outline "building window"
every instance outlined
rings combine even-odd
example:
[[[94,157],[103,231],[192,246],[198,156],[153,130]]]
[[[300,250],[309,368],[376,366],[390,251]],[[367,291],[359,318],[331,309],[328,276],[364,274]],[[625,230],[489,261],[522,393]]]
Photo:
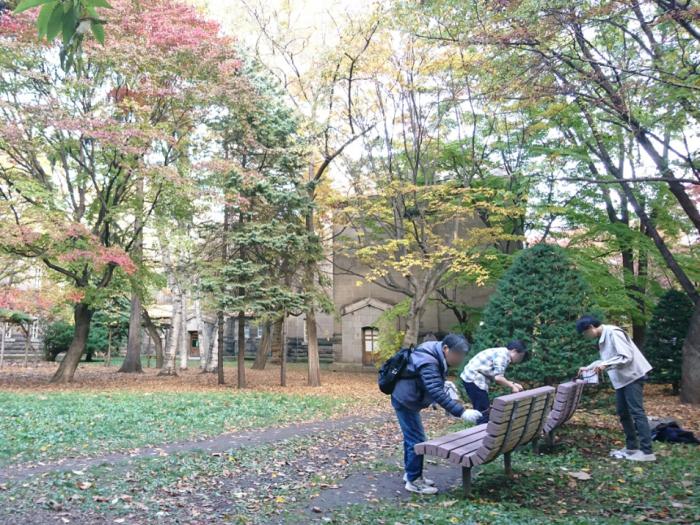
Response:
[[[374,327],[364,327],[362,330],[363,352],[363,365],[371,365],[375,362],[378,349],[378,341],[379,331]]]
[[[39,324],[38,320],[36,320],[31,324],[29,332],[30,332],[30,337],[32,341],[36,341],[39,340]]]
[[[14,330],[14,325],[11,323],[3,323],[4,327],[5,335],[5,340],[7,341],[11,341],[13,340]]]

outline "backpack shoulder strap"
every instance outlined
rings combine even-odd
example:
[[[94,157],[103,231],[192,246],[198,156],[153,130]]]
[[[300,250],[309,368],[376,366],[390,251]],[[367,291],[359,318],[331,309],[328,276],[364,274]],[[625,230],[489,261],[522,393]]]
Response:
[[[622,333],[626,340],[629,345],[635,348],[636,348],[636,345],[627,332],[623,329],[619,327],[617,327],[612,330]]]

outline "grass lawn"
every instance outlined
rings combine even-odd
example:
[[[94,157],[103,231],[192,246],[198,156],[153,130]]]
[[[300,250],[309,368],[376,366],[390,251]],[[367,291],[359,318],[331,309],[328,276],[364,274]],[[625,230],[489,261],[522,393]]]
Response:
[[[323,488],[336,484],[347,490],[344,477],[354,471],[370,469],[376,477],[402,475],[384,463],[363,461],[361,467],[337,457],[337,465],[325,468],[296,459],[312,450],[310,457],[333,446],[332,436],[322,437],[323,445],[313,438],[293,439],[278,445],[269,445],[213,455],[195,451],[168,456],[135,460],[127,466],[104,465],[76,472],[55,473],[12,484],[1,493],[19,518],[41,510],[49,514],[64,513],[68,518],[97,516],[139,524],[160,518],[169,523],[237,523],[254,525],[266,523],[306,524],[312,522],[394,525],[451,524],[547,524],[699,523],[700,515],[700,448],[665,444],[657,445],[658,463],[641,465],[607,459],[607,448],[618,435],[608,432],[593,431],[577,424],[564,430],[558,448],[550,453],[534,454],[527,448],[514,454],[515,480],[505,478],[500,461],[486,466],[475,483],[473,499],[463,500],[458,489],[432,497],[413,497],[399,502],[392,493],[379,500],[371,499],[313,514],[309,512]],[[585,471],[591,478],[581,482],[568,473]],[[460,470],[453,467],[455,482]]]
[[[72,456],[82,456],[119,451],[180,440],[198,439],[223,433],[324,417],[336,411],[346,403],[339,398],[328,396],[308,396],[270,392],[233,392],[229,391],[220,392],[53,392],[38,393],[0,392],[0,465],[32,461],[42,461]]]
[[[463,500],[459,489],[430,498],[417,498],[405,503],[384,503],[372,506],[357,504],[332,514],[333,523],[394,524],[538,524],[556,523],[568,524],[700,523],[700,448],[682,445],[657,444],[656,449],[659,458],[656,463],[640,464],[612,460],[607,457],[608,447],[601,444],[612,442],[617,435],[592,434],[587,428],[569,427],[564,433],[564,443],[553,452],[536,455],[526,448],[512,455],[516,479],[508,479],[503,473],[502,460],[486,466],[475,482],[471,500]],[[572,476],[582,472],[591,478],[581,481]],[[454,467],[455,478],[459,477],[459,469]]]
[[[251,390],[236,391],[234,373],[228,372],[226,387],[217,386],[214,376],[191,370],[176,377],[159,378],[154,370],[140,375],[116,374],[115,367],[84,367],[75,383],[65,387],[47,384],[53,367],[0,372],[0,467],[21,462],[49,461],[68,456],[93,456],[140,447],[304,420],[322,420],[333,414],[360,416],[387,414],[386,423],[376,419],[340,430],[221,452],[205,452],[195,449],[151,457],[132,457],[125,461],[37,474],[0,483],[0,523],[50,523],[150,525],[154,523],[221,524],[319,523],[388,525],[459,524],[546,524],[700,523],[700,447],[656,444],[657,463],[641,464],[610,460],[608,450],[623,446],[610,390],[589,391],[580,410],[561,431],[555,451],[535,454],[527,447],[513,454],[514,480],[504,477],[501,460],[486,466],[474,485],[472,499],[463,501],[459,488],[447,490],[435,497],[406,496],[401,489],[401,437],[385,396],[378,394],[374,374],[325,373],[323,389],[308,388],[303,366],[290,366],[288,387],[278,387],[278,369],[247,372]],[[697,432],[700,410],[680,404],[660,388],[651,388],[646,405],[650,415],[672,415]],[[444,462],[428,464],[427,473],[439,474],[443,489],[460,478],[459,469]],[[426,428],[432,436],[452,430],[453,421],[437,412],[426,418]]]

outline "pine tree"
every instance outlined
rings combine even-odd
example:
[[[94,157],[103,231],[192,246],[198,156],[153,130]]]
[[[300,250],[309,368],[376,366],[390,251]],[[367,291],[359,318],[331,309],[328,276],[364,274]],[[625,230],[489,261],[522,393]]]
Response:
[[[572,377],[580,366],[587,364],[594,360],[597,353],[595,345],[579,336],[575,329],[575,321],[581,315],[589,312],[594,308],[589,287],[569,260],[563,250],[554,246],[540,244],[521,252],[500,281],[482,316],[482,323],[476,335],[475,347],[477,352],[490,347],[505,346],[510,339],[522,339],[532,353],[529,362],[514,367],[509,373],[522,380],[549,383]]]
[[[648,338],[644,348],[646,356],[654,368],[652,377],[655,382],[672,384],[674,394],[678,394],[681,377],[683,343],[686,336],[693,311],[693,304],[685,293],[672,289],[664,293],[654,309],[651,320],[648,326]]]

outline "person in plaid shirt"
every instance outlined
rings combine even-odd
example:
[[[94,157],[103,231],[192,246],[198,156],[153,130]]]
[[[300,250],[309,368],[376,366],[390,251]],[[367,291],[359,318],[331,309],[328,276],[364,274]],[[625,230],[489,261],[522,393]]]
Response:
[[[505,378],[505,371],[511,363],[520,363],[526,361],[530,356],[523,342],[519,340],[515,340],[508,343],[506,347],[490,348],[478,353],[468,362],[460,376],[466,392],[472,403],[474,409],[482,413],[482,417],[476,423],[481,424],[488,421],[490,403],[488,393],[489,385],[494,382],[511,389],[514,394],[523,390],[522,386]]]

